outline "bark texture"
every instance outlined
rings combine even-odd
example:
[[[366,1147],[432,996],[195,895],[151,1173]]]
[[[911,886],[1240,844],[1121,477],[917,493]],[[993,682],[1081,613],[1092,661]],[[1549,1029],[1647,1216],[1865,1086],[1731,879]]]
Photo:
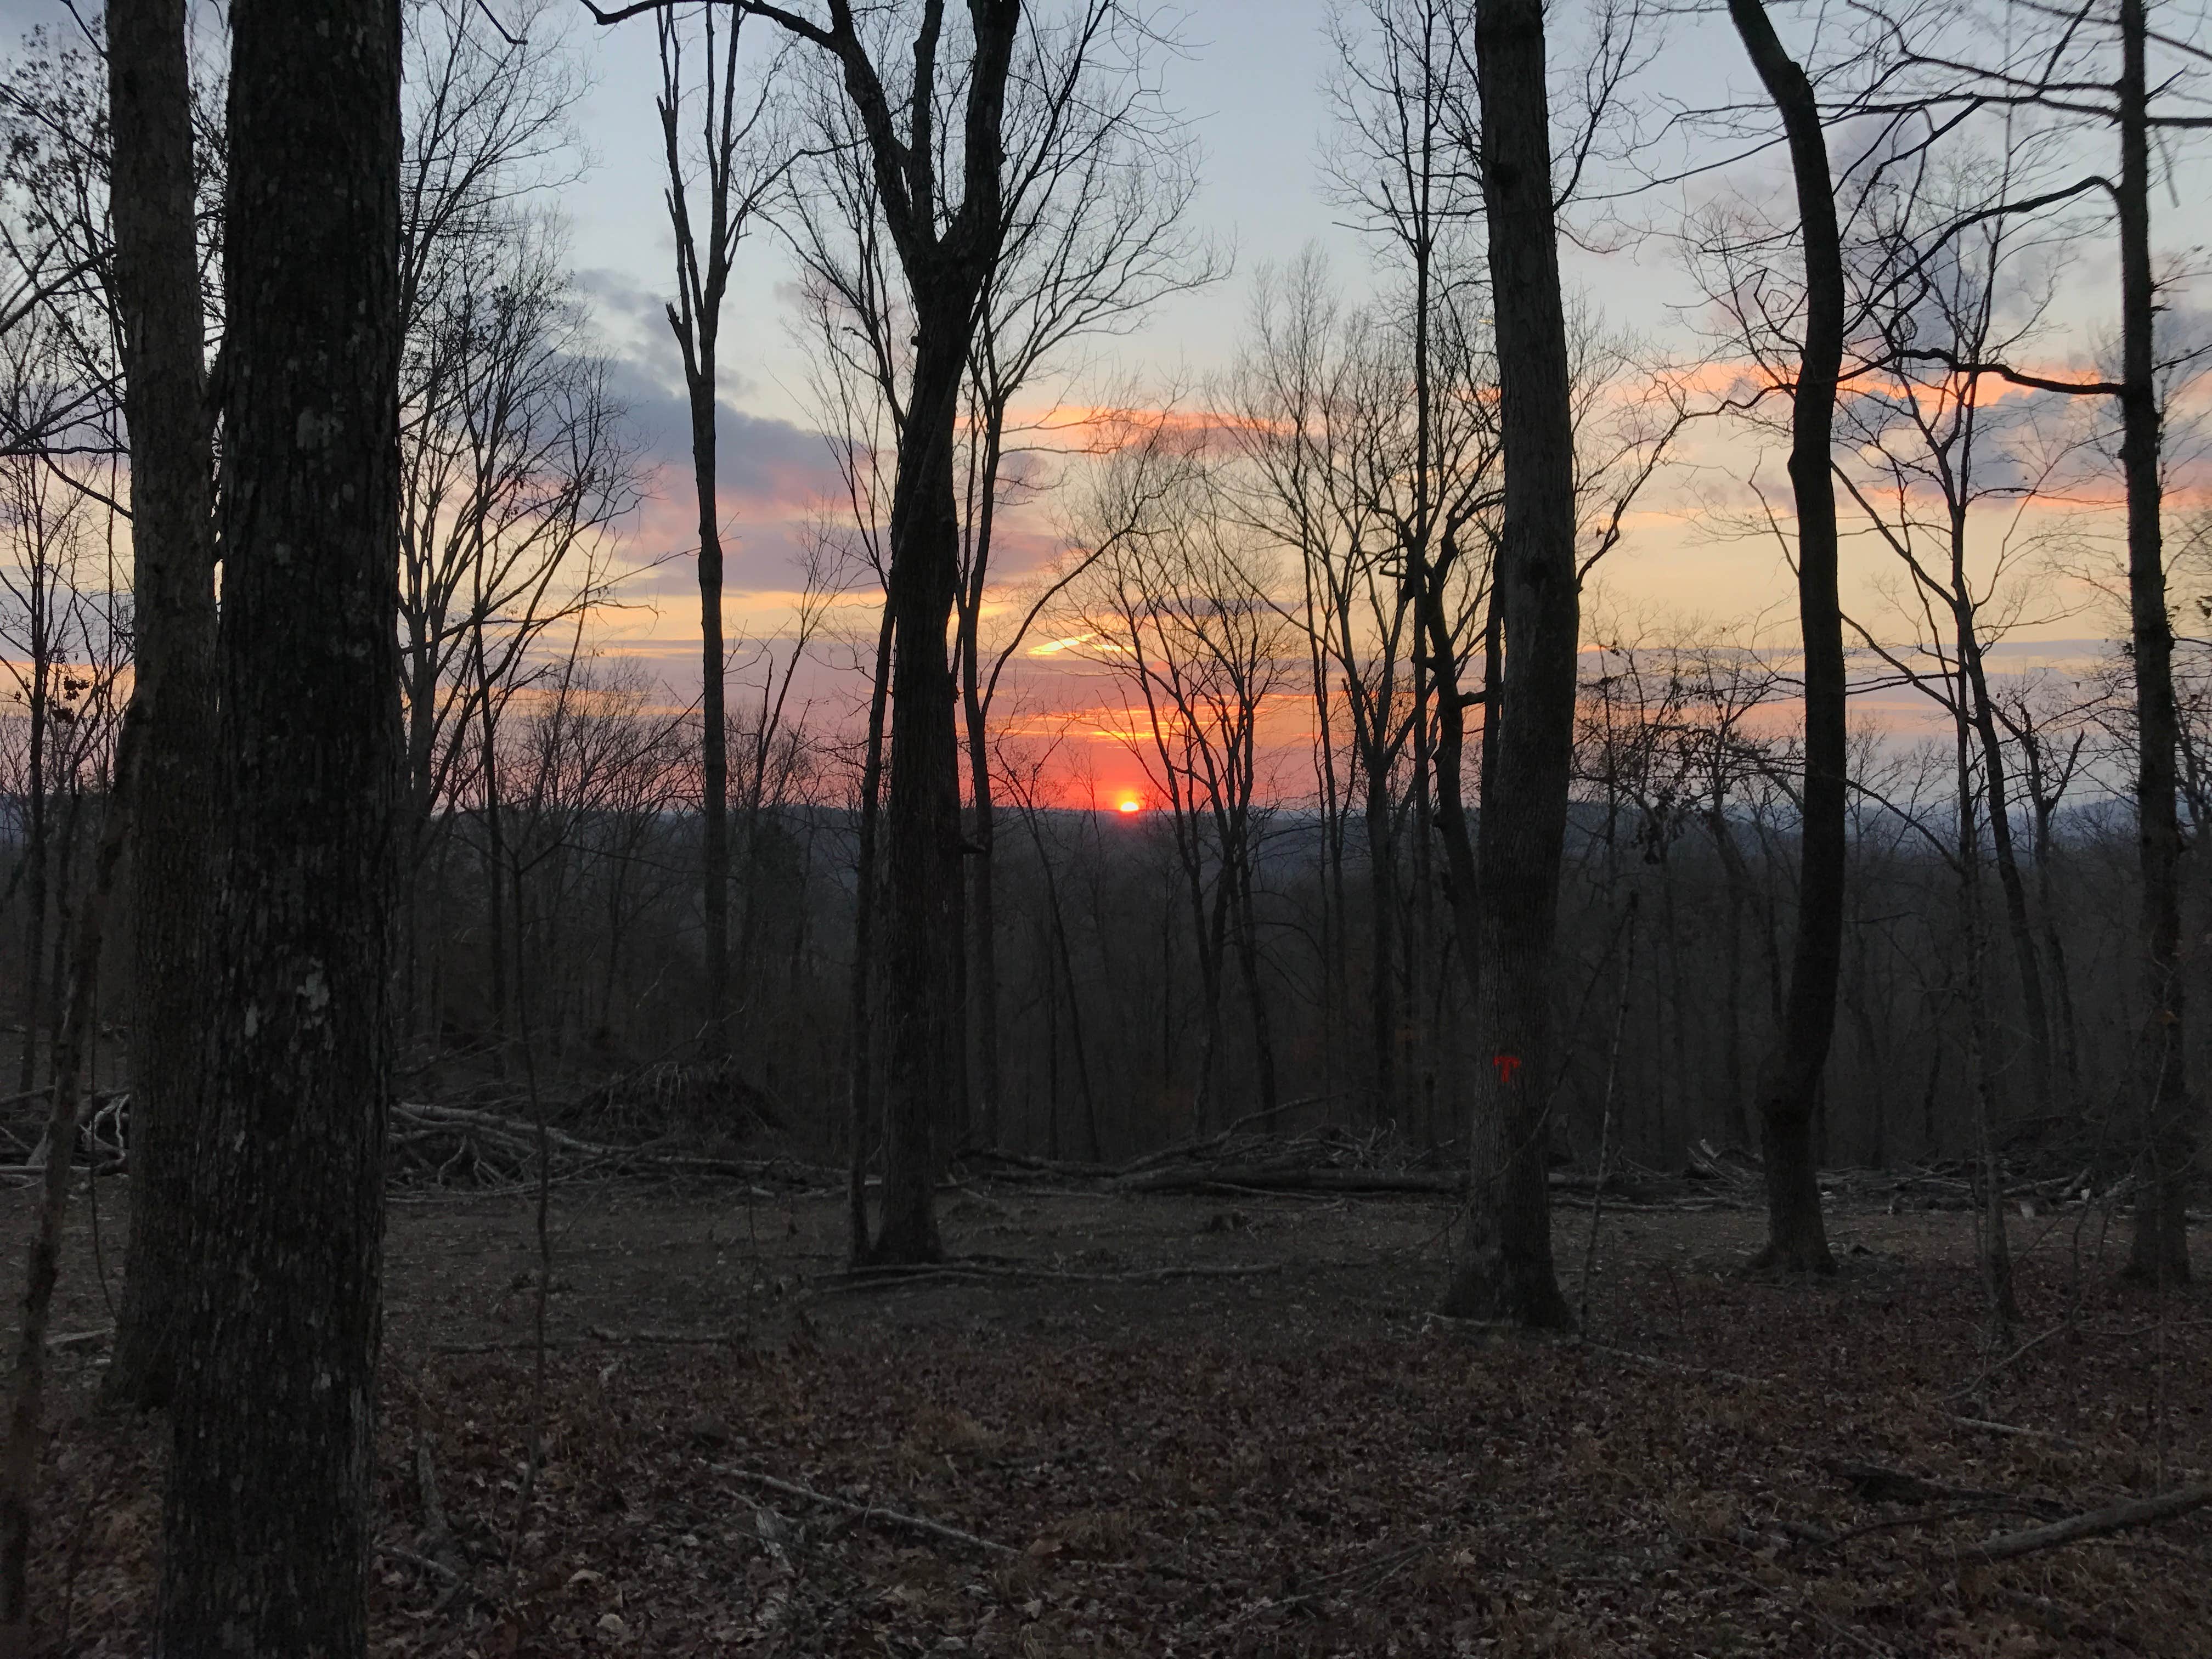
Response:
[[[134,608],[134,702],[140,705],[129,854],[132,899],[130,1238],[115,1347],[100,1394],[112,1406],[154,1407],[167,1398],[176,1316],[185,1304],[185,1250],[202,1036],[212,836],[216,618],[212,565],[210,415],[205,405],[203,304],[198,262],[185,0],[111,0],[106,14],[112,135],[111,205],[131,456]]]
[[[155,1650],[164,1658],[349,1659],[364,1652],[381,1243],[383,1149],[391,1072],[390,992],[398,733],[396,626],[398,95],[398,0],[234,0],[226,246],[230,322],[223,407],[229,483],[221,507],[225,598],[219,646],[222,842],[194,1302],[179,1351]]]
[[[2185,1208],[2193,1147],[2185,1057],[2180,947],[2180,831],[2177,798],[2179,729],[2172,668],[2173,646],[2161,546],[2160,423],[2153,345],[2155,298],[2148,230],[2149,145],[2144,0],[2120,0],[2123,61],[2119,93],[2121,175],[2116,198],[2120,236],[2123,351],[2121,459],[2126,495],[2130,599],[2137,733],[2136,799],[2146,1015],[2136,1087],[2142,1106],[2146,1188],[2136,1212],[2126,1275],[2141,1282],[2171,1285],[2189,1280]]]
[[[1468,1206],[1460,1252],[1444,1305],[1449,1314],[1544,1327],[1571,1326],[1573,1316],[1556,1283],[1547,1187],[1551,969],[1573,738],[1579,622],[1570,371],[1556,244],[1542,0],[1479,0],[1474,35],[1481,107],[1481,167],[1495,320],[1504,488],[1502,533],[1494,574],[1504,652],[1490,716],[1476,852],[1474,1014],[1477,1047]]]
[[[1767,1185],[1769,1236],[1759,1264],[1793,1272],[1835,1270],[1820,1208],[1814,1130],[1818,1100],[1833,1033],[1843,937],[1846,833],[1846,678],[1838,582],[1838,536],[1832,460],[1833,421],[1844,343],[1844,275],[1832,177],[1817,100],[1802,68],[1788,56],[1760,0],[1729,0],[1731,18],[1785,130],[1799,210],[1806,284],[1804,334],[1792,408],[1792,443],[1789,463],[1796,518],[1799,605],[1805,690],[1805,764],[1797,930],[1778,1039],[1759,1083],[1761,1144]]]
[[[886,600],[893,626],[889,787],[882,824],[886,860],[884,995],[890,1028],[885,1080],[884,1177],[881,1217],[872,1253],[878,1261],[935,1261],[943,1252],[933,1206],[940,1129],[952,1120],[961,1037],[960,1008],[952,994],[961,971],[963,875],[954,680],[945,641],[957,583],[959,538],[952,442],[967,346],[965,319],[940,315],[922,325],[908,417],[900,441],[891,521],[892,556]],[[957,343],[957,356],[938,343]]]

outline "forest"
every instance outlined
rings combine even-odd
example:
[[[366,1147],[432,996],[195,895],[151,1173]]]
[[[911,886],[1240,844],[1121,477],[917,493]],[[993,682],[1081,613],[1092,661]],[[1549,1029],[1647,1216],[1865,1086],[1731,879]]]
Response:
[[[2194,0],[39,0],[0,16],[0,1254],[18,1278],[0,1456],[0,1656],[753,1655],[2203,1655],[2212,1638],[2212,1317],[2201,1282],[2212,959],[2212,336],[2201,301],[2212,21]]]

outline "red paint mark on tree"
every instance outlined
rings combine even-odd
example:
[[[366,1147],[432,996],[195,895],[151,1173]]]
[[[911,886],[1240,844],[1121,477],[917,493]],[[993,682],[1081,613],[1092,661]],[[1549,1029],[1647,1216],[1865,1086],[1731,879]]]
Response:
[[[1502,1053],[1494,1055],[1492,1062],[1501,1085],[1510,1086],[1514,1084],[1522,1063],[1519,1056]]]

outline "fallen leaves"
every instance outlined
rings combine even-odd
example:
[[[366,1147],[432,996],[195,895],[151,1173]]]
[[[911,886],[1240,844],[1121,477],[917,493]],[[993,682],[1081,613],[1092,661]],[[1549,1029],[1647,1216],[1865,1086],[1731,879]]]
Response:
[[[1289,1269],[1254,1303],[1202,1278],[1147,1282],[1119,1338],[1066,1336],[1026,1316],[1066,1292],[1042,1279],[1009,1312],[1010,1279],[930,1289],[945,1324],[902,1333],[907,1303],[846,1313],[839,1344],[762,1352],[701,1344],[582,1345],[552,1355],[545,1464],[532,1515],[519,1512],[531,1397],[528,1352],[400,1354],[387,1375],[375,1632],[381,1655],[501,1659],[593,1654],[839,1656],[2197,1656],[2212,1613],[2212,1511],[2008,1561],[1971,1563],[1976,1547],[2042,1514],[2087,1514],[2212,1468],[2212,1431],[2197,1395],[2212,1362],[2212,1327],[2172,1306],[2163,1392],[2144,1368],[2147,1346],[2096,1340],[2156,1317],[2155,1304],[2109,1287],[2085,1286],[2078,1317],[2090,1340],[2047,1343],[1995,1380],[1969,1419],[1953,1395],[1982,1365],[1972,1273],[1936,1251],[1868,1261],[1820,1285],[1770,1286],[1719,1273],[1620,1271],[1607,1290],[1603,1346],[1455,1331],[1355,1327],[1351,1297],[1422,1307],[1429,1265],[1415,1255],[1342,1291]],[[70,1517],[38,1563],[42,1585],[73,1585],[70,1654],[143,1652],[158,1529],[158,1432],[103,1420],[65,1424],[52,1453],[55,1514]],[[425,1551],[417,1447],[432,1443],[450,1553],[472,1586],[464,1601]],[[2021,1289],[2034,1306],[2063,1306],[2075,1289],[2031,1260]],[[1164,1250],[1198,1248],[1194,1225],[1163,1220]],[[1673,1218],[1649,1224],[1654,1248],[1674,1251]],[[595,1295],[591,1262],[561,1269]],[[1295,1304],[1305,1317],[1287,1342],[1280,1315]]]

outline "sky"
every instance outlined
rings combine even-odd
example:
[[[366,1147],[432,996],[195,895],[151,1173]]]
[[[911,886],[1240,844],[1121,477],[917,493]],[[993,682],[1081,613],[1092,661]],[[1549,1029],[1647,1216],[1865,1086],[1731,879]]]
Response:
[[[1325,85],[1336,58],[1325,28],[1332,0],[1188,0],[1180,7],[1180,52],[1160,61],[1165,101],[1188,121],[1202,157],[1194,222],[1236,260],[1229,279],[1165,301],[1101,368],[1152,386],[1193,386],[1226,366],[1245,324],[1255,275],[1318,245],[1348,289],[1370,280],[1370,253],[1322,192],[1321,173],[1334,137]],[[696,673],[697,626],[686,424],[675,355],[659,309],[669,289],[672,245],[661,196],[653,27],[644,20],[595,28],[580,6],[551,0],[545,18],[565,33],[590,82],[571,113],[589,166],[560,200],[578,283],[651,471],[652,493],[625,531],[624,558],[641,568],[605,629],[609,649],[643,659],[678,687]],[[739,690],[789,620],[788,597],[808,523],[841,495],[829,447],[811,427],[804,356],[793,338],[790,259],[771,233],[747,243],[725,317],[720,442],[732,632],[768,641],[738,662]],[[1723,536],[1698,505],[1717,491],[1741,507],[1753,467],[1771,493],[1784,487],[1778,455],[1763,459],[1738,435],[1691,446],[1685,466],[1650,495],[1589,595],[1593,629],[1662,634],[1690,617],[1729,622],[1759,615],[1786,633],[1793,581],[1780,544],[1770,536]],[[1662,350],[1682,348],[1689,281],[1664,245],[1647,240],[1597,254],[1567,247],[1567,277],[1607,320]],[[1678,96],[1717,104],[1752,86],[1734,38],[1710,18],[1679,29],[1647,76]],[[2100,649],[2109,613],[2082,609],[2053,589],[2010,652],[2015,660],[2077,661]],[[2184,186],[2158,205],[2163,241],[2203,240],[2203,191]],[[2108,260],[2098,246],[2075,262],[2069,303],[2094,317],[2111,285]],[[35,22],[69,28],[64,0],[0,0],[0,30],[14,37]],[[1878,552],[1851,551],[1856,604],[1876,615]],[[1922,712],[1909,690],[1866,700],[1868,714],[1907,723]],[[1014,550],[1033,562],[1050,552],[1050,526],[1036,520]]]

